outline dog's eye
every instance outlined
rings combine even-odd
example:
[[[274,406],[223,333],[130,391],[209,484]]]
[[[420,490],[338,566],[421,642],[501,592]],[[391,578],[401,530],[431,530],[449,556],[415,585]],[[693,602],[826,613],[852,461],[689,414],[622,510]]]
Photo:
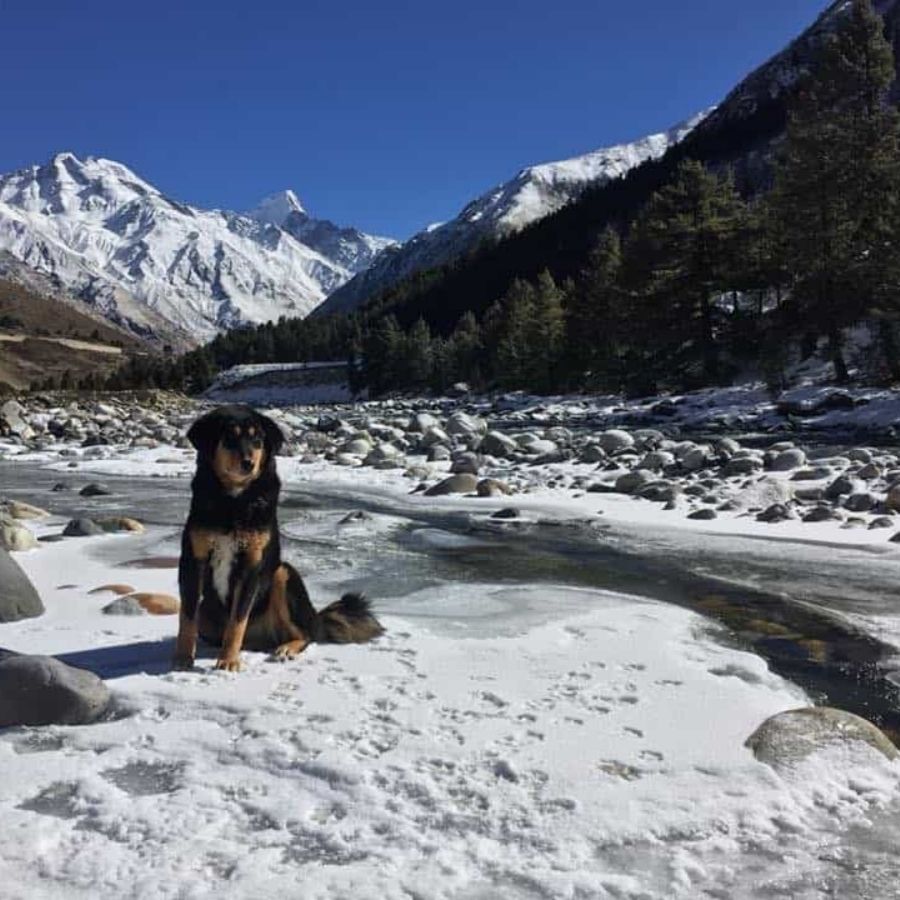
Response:
[[[263,446],[263,441],[259,438],[254,438],[251,443],[251,446],[255,449],[261,449]]]

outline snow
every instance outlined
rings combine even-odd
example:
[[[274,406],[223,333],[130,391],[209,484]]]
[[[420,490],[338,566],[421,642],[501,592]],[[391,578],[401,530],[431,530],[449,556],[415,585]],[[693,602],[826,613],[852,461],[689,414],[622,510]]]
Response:
[[[278,664],[259,654],[245,654],[246,671],[238,675],[215,673],[207,656],[191,674],[168,671],[175,622],[168,618],[103,616],[99,610],[110,598],[87,590],[123,578],[120,560],[175,551],[177,534],[153,525],[145,535],[65,541],[17,557],[45,598],[46,616],[4,627],[4,644],[20,651],[53,653],[104,672],[114,692],[117,715],[94,726],[7,731],[1,738],[4,896],[15,898],[203,898],[214,894],[240,898],[301,891],[303,897],[570,897],[691,898],[713,885],[743,897],[761,848],[777,842],[783,858],[767,872],[815,873],[822,847],[842,828],[859,822],[896,793],[899,769],[868,749],[823,752],[795,771],[779,774],[754,760],[742,742],[766,716],[808,702],[799,690],[769,672],[762,660],[714,641],[704,620],[690,612],[633,596],[567,587],[445,583],[376,600],[388,634],[369,646],[312,646],[296,663]],[[175,570],[130,570],[138,588],[176,592]],[[339,590],[339,577],[311,573],[308,581],[319,604]],[[341,552],[366,539],[356,532]]]
[[[160,332],[165,326],[194,342],[211,338],[218,330],[246,322],[265,322],[283,315],[304,316],[357,270],[309,244],[275,225],[225,211],[203,210],[172,200],[118,162],[100,158],[79,159],[70,153],[59,153],[49,163],[0,176],[0,248],[39,273],[58,278],[64,287],[90,302],[112,320],[138,331]],[[378,252],[380,239],[340,230],[344,243],[361,242],[363,255]],[[320,229],[337,228],[329,223],[308,220]]]

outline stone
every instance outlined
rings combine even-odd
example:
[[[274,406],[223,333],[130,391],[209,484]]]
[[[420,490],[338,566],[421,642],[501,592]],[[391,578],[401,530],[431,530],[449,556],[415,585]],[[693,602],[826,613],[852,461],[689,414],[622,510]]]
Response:
[[[491,514],[490,518],[495,519],[507,520],[510,519],[516,519],[520,517],[520,512],[514,508],[503,508]]]
[[[483,435],[488,431],[486,421],[478,417],[473,416],[461,411],[457,411],[452,414],[447,421],[445,431],[450,435]]]
[[[65,537],[74,536],[81,537],[102,535],[105,531],[99,525],[89,518],[78,518],[72,520],[67,524],[62,533]]]
[[[873,455],[870,450],[863,448],[855,448],[848,451],[846,455],[851,461],[858,462],[865,464],[870,464],[873,460]]]
[[[14,400],[9,400],[0,405],[0,435],[10,435],[25,440],[29,440],[35,436],[35,430],[21,418],[25,410],[21,404]]]
[[[868,512],[875,506],[878,501],[874,496],[866,492],[861,492],[852,494],[844,501],[844,508],[851,512]]]
[[[622,430],[612,429],[603,432],[597,436],[597,443],[606,454],[611,455],[632,448],[635,444],[633,437],[629,433]]]
[[[90,483],[80,490],[78,495],[86,497],[104,496],[111,495],[112,491],[105,485],[98,483]]]
[[[477,489],[478,480],[476,476],[468,473],[454,474],[424,491],[426,496],[442,496],[450,494],[463,493],[474,493]]]
[[[667,467],[673,465],[675,461],[674,455],[666,451],[658,450],[653,450],[645,454],[639,464],[639,468],[655,472],[661,471]]]
[[[144,532],[144,525],[132,517],[104,517],[91,520],[105,532],[113,533],[126,532],[139,534]]]
[[[833,508],[827,505],[818,505],[801,518],[804,523],[813,523],[836,520],[842,520],[841,514]]]
[[[757,521],[769,523],[774,523],[784,521],[795,518],[793,511],[787,505],[778,503],[770,506],[756,516]]]
[[[770,476],[763,476],[737,491],[731,499],[742,509],[765,509],[776,504],[786,504],[794,498],[794,490],[792,484],[781,479]]]
[[[813,481],[821,480],[828,478],[832,475],[832,469],[826,466],[816,466],[814,467],[804,468],[795,472],[791,477],[791,481]]]
[[[91,672],[70,666],[53,657],[13,654],[0,659],[0,727],[25,726],[39,726],[51,724],[76,725],[94,722],[106,712],[111,700],[110,691],[102,680]]]
[[[825,498],[829,500],[836,500],[845,494],[853,494],[857,486],[853,479],[846,476],[839,476],[826,487],[825,494]]]
[[[19,501],[11,501],[6,505],[5,512],[14,519],[21,520],[30,520],[48,517],[50,513],[44,509]]]
[[[637,493],[642,498],[654,502],[667,503],[676,499],[682,492],[681,487],[671,482],[663,480],[659,480],[646,485],[640,488]]]
[[[578,456],[579,462],[591,464],[605,462],[607,458],[607,454],[599,444],[589,444],[582,448]]]
[[[133,596],[124,595],[118,597],[102,608],[101,612],[106,615],[131,616],[142,616],[148,614],[137,598]]]
[[[418,444],[423,448],[428,448],[437,445],[444,445],[449,447],[452,442],[451,438],[444,430],[437,426],[433,426],[426,429],[423,433]]]
[[[477,493],[479,497],[493,497],[514,494],[513,490],[507,483],[497,479],[487,478],[479,481],[476,488]]]
[[[37,592],[26,575],[5,549],[0,548],[0,623],[16,621],[41,615],[45,610]]]
[[[453,461],[450,470],[451,474],[467,474],[477,475],[481,468],[482,462],[481,458],[478,454],[468,451],[453,453],[451,457]]]
[[[36,537],[27,527],[10,523],[6,524],[0,522],[0,546],[4,551],[21,552],[33,549],[38,545]]]
[[[398,448],[392,444],[384,442],[376,445],[366,456],[363,462],[367,466],[377,466],[388,461],[393,462],[400,456],[400,452]]]
[[[616,492],[626,494],[633,494],[641,488],[655,480],[653,473],[642,469],[637,470],[623,474],[615,481],[615,488]]]
[[[799,469],[806,465],[806,454],[800,448],[789,448],[777,453],[771,464],[772,471],[784,472]]]
[[[868,526],[869,530],[875,530],[893,527],[894,523],[894,519],[889,516],[880,516],[871,521]]]
[[[715,450],[720,456],[731,457],[741,449],[740,445],[735,439],[725,437],[717,440],[715,444]]]
[[[680,463],[685,470],[690,472],[697,471],[706,467],[710,462],[710,457],[707,447],[693,447],[681,456]]]
[[[723,477],[731,477],[747,475],[759,471],[763,465],[762,460],[757,457],[751,456],[740,457],[734,456],[725,463],[721,470]]]
[[[353,456],[364,457],[370,453],[373,447],[370,441],[361,438],[357,438],[349,441],[341,447],[340,452]]]
[[[497,431],[488,431],[483,438],[479,448],[480,452],[499,458],[506,458],[516,453],[518,446],[513,439]]]
[[[878,465],[874,463],[869,463],[864,465],[855,473],[858,478],[867,481],[878,479],[882,476],[883,472],[882,468]]]
[[[890,489],[887,494],[885,501],[885,508],[891,511],[900,511],[900,483]]]
[[[451,456],[450,448],[441,444],[436,444],[428,448],[426,457],[429,462],[436,462],[449,460]]]
[[[407,427],[408,431],[416,433],[424,433],[433,428],[438,428],[440,423],[436,417],[430,414],[420,412],[411,417]]]
[[[817,751],[834,746],[846,747],[853,744],[867,744],[891,761],[898,757],[897,749],[887,736],[873,724],[862,718],[846,711],[827,707],[808,707],[778,713],[762,723],[745,742],[756,758],[776,769],[789,768],[801,762]]]
[[[705,508],[694,511],[687,516],[687,518],[693,520],[713,520],[717,518],[717,514],[715,510],[711,508]]]

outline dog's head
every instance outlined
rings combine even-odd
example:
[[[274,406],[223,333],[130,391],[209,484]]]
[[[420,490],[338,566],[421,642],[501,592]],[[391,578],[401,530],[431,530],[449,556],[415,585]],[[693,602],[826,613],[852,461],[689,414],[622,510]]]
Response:
[[[266,470],[274,467],[274,457],[283,445],[284,435],[274,421],[247,406],[234,405],[217,408],[197,419],[186,434],[198,453],[198,462],[208,464],[224,489],[231,495],[240,494]]]

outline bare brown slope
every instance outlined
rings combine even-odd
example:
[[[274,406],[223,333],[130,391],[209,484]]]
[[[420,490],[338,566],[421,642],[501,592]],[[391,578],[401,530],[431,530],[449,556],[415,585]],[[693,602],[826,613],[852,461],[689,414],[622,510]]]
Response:
[[[75,379],[92,372],[104,376],[119,367],[126,356],[147,351],[145,347],[127,332],[60,299],[41,295],[11,281],[0,279],[0,389],[23,389],[35,382],[42,382],[51,376],[59,379],[67,369]]]

